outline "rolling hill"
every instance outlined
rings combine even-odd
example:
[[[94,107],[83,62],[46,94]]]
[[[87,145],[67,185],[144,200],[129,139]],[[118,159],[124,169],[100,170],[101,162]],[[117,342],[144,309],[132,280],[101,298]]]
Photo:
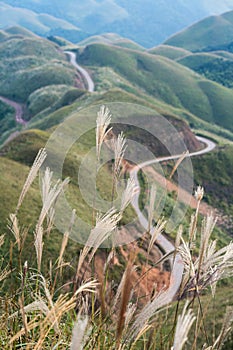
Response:
[[[185,109],[201,119],[233,131],[232,116],[231,110],[233,109],[233,91],[206,79],[201,76],[173,61],[164,57],[146,53],[137,52],[133,50],[125,49],[99,44],[88,45],[84,50],[78,51],[78,61],[88,66],[93,66],[110,67],[116,72],[146,93],[153,97],[177,108]]]
[[[143,51],[146,49],[144,48],[135,42],[126,38],[124,38],[119,35],[112,33],[104,33],[106,34],[91,36],[77,43],[78,45],[79,46],[84,47],[91,44],[96,43],[118,46],[136,50]]]
[[[35,35],[31,32],[21,27],[14,26],[2,32],[3,34],[0,40],[0,95],[8,98],[20,103],[24,111],[24,119],[28,120],[45,110],[50,111],[70,103],[84,93],[75,87],[78,83],[79,79],[73,66],[68,63],[65,55],[56,44]],[[8,137],[10,132],[17,127],[14,120],[14,113],[7,112],[8,117],[1,115],[2,122],[0,139],[2,143]],[[5,111],[10,108],[2,102],[1,110]]]
[[[1,79],[0,86],[0,94],[26,104],[27,100],[33,92],[51,85],[65,85],[66,89],[74,85],[75,71],[69,63],[68,65],[65,55],[59,50],[57,46],[48,41],[34,35],[30,32],[26,31],[20,27],[13,27],[4,32],[7,38],[0,40],[0,47],[1,70],[0,75]],[[49,95],[49,91],[45,89],[43,93]],[[31,104],[34,95],[30,99]]]
[[[221,52],[216,51],[210,54],[208,53],[197,53],[192,55],[188,55],[178,60],[178,62],[190,68],[200,74],[201,74],[207,78],[229,88],[233,88],[233,61],[230,55],[228,60],[225,55]]]
[[[160,50],[171,58],[209,79],[231,89],[233,85],[233,14],[233,10],[220,16],[211,16],[191,26],[167,40],[162,46],[154,49],[154,53],[160,54]],[[172,52],[180,52],[176,50],[190,50],[184,55],[172,55]]]
[[[190,51],[178,47],[166,45],[159,45],[147,51],[151,54],[154,54],[166,57],[170,59],[176,60],[190,54]]]
[[[169,45],[179,47],[191,51],[195,52],[204,51],[214,51],[224,49],[226,51],[230,50],[230,46],[233,41],[233,11],[231,11],[219,16],[212,16],[200,21],[189,27],[185,29],[179,33],[174,35],[164,42],[165,45]]]

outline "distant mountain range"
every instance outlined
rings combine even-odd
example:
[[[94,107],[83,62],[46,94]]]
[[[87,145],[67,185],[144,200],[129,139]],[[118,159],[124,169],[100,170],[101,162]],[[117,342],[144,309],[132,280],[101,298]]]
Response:
[[[39,35],[44,36],[56,35],[61,36],[72,41],[76,42],[85,38],[87,34],[82,32],[79,28],[65,20],[58,18],[46,13],[37,13],[26,8],[13,7],[5,3],[0,2],[0,28],[4,29],[8,27],[17,25],[24,27],[33,32]]]
[[[152,47],[162,42],[173,34],[187,26],[207,16],[220,14],[229,10],[233,10],[233,0],[223,0],[220,2],[216,0],[198,0],[194,1],[190,0],[162,0],[158,1],[150,0],[87,0],[83,1],[67,0],[61,0],[54,2],[50,0],[5,0],[0,3],[0,20],[2,29],[7,25],[11,25],[14,20],[17,24],[22,25],[38,34],[49,35],[60,35],[73,42],[77,42],[88,36],[100,34],[108,32],[113,32],[133,40],[146,47]],[[17,9],[8,8],[3,11],[4,3],[17,8]],[[29,10],[34,12],[23,12],[22,8]]]

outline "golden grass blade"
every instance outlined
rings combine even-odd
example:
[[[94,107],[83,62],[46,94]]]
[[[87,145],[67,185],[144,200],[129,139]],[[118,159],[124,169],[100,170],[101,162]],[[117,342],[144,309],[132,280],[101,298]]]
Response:
[[[123,132],[121,132],[116,139],[114,138],[112,139],[111,146],[114,152],[114,174],[116,178],[119,177],[120,171],[121,171],[121,167],[125,152],[127,146],[126,144],[126,140],[123,134]]]
[[[117,223],[120,221],[121,217],[121,213],[117,213],[114,207],[108,211],[108,212],[103,215],[98,215],[96,220],[96,224],[95,226],[91,231],[88,239],[85,245],[85,246],[80,254],[77,271],[77,275],[78,275],[84,261],[86,257],[89,253],[91,250],[91,254],[89,258],[89,262],[91,261],[95,253],[99,247],[111,234],[115,229],[117,227]]]
[[[164,218],[160,218],[162,219],[159,219],[155,227],[154,227],[150,230],[151,236],[151,237],[148,248],[148,254],[150,254],[150,252],[152,249],[157,238],[163,231],[167,222],[167,221],[164,220]]]
[[[18,201],[15,214],[17,214],[18,211],[25,197],[25,196],[29,189],[37,174],[47,155],[45,149],[43,148],[44,149],[40,149],[37,155],[31,168],[27,178],[24,185]]]
[[[5,235],[3,234],[4,235],[0,235],[0,248],[4,243],[5,239]]]
[[[170,181],[171,180],[174,174],[179,166],[185,158],[189,155],[189,151],[187,150],[188,151],[184,152],[176,162],[169,177]]]
[[[66,247],[68,243],[69,236],[73,226],[75,218],[76,211],[75,208],[72,212],[72,214],[68,231],[65,232],[63,238],[62,242],[59,256],[58,261],[58,269],[60,269],[60,274],[62,273],[63,257]]]
[[[108,108],[104,106],[101,106],[100,110],[97,114],[96,127],[96,154],[98,162],[100,159],[101,148],[104,141],[108,133],[110,132],[111,128],[109,128],[109,127],[111,120],[111,116],[110,112]]]
[[[153,183],[150,192],[150,196],[148,212],[148,231],[149,233],[153,225],[154,212],[154,208],[156,196],[156,187]]]

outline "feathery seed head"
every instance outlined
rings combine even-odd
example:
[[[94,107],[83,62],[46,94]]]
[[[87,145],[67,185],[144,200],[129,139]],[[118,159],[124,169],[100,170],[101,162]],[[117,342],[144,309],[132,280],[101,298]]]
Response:
[[[195,317],[192,312],[192,310],[187,310],[188,304],[188,302],[186,302],[182,313],[178,318],[173,345],[172,350],[181,350],[183,347],[188,338],[188,333],[195,319]]]
[[[111,128],[109,130],[108,128],[111,121],[111,115],[109,109],[103,105],[103,106],[100,107],[100,111],[97,113],[96,128],[96,154],[98,162],[100,159],[100,155],[102,143],[103,143],[108,133],[110,132]]]
[[[120,212],[123,212],[129,204],[136,193],[137,189],[137,187],[135,181],[133,178],[129,178],[127,182],[126,188],[125,189],[122,195],[121,203]]]
[[[204,188],[200,186],[198,186],[196,190],[194,195],[197,201],[201,201],[204,195]]]
[[[117,138],[113,138],[111,141],[111,146],[114,152],[114,173],[116,177],[118,177],[120,173],[121,166],[124,156],[127,145],[126,144],[126,140],[123,134],[123,132],[121,132],[118,136]]]

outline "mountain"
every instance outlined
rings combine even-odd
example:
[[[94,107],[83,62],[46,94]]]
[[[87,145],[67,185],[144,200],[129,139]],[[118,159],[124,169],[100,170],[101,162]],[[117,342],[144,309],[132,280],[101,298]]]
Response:
[[[13,7],[5,3],[0,2],[0,28],[3,29],[13,26],[20,26],[24,27],[33,32],[39,35],[45,36],[54,35],[60,35],[66,38],[72,39],[76,41],[81,40],[86,37],[86,34],[82,32],[79,28],[72,24],[62,19],[56,18],[50,14],[42,13],[37,14],[31,10],[25,8]]]
[[[167,40],[164,44],[157,47],[150,51],[155,54],[160,54],[175,60],[175,61],[188,67],[207,78],[229,88],[233,88],[233,10],[220,16],[211,16],[191,26]]]
[[[164,44],[178,47],[191,51],[195,52],[204,51],[209,51],[224,50],[228,51],[228,46],[232,45],[233,39],[233,10],[220,16],[211,16],[203,20],[198,22],[179,33],[174,35],[170,39],[166,40]]]
[[[162,42],[169,36],[191,24],[207,16],[220,14],[229,10],[233,10],[233,0],[224,0],[220,2],[216,0],[198,0],[194,1],[188,0],[162,0],[158,1],[150,0],[143,1],[139,0],[87,0],[82,2],[73,0],[60,0],[53,4],[50,0],[36,0],[32,1],[26,0],[5,0],[1,2],[15,7],[26,8],[40,14],[45,13],[58,18],[68,21],[90,35],[101,34],[105,32],[113,32],[137,42],[141,45],[147,47],[151,47]]]

